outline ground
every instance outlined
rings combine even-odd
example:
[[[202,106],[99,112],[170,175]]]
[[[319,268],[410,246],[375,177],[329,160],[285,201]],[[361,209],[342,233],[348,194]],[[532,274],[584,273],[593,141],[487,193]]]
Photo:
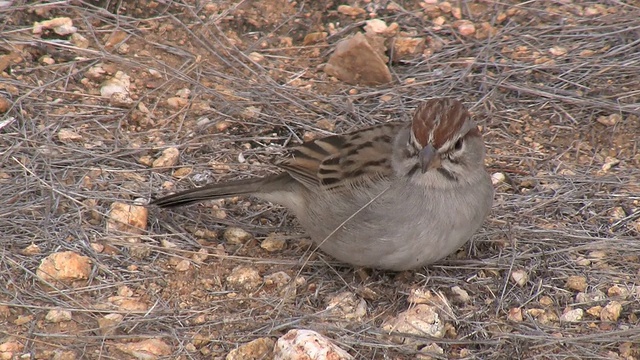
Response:
[[[224,358],[230,351],[257,338],[276,339],[291,329],[312,329],[328,337],[354,357],[366,359],[412,359],[425,344],[436,343],[445,359],[636,359],[640,357],[640,6],[639,2],[518,1],[420,2],[415,1],[303,2],[268,0],[236,2],[106,1],[36,4],[0,1],[0,111],[0,245],[0,353],[7,358],[125,358],[124,345],[157,338],[167,346],[165,358],[191,359]],[[419,102],[439,95],[462,99],[480,126],[488,149],[486,164],[496,183],[494,210],[472,242],[442,262],[416,271],[397,273],[349,267],[313,250],[295,220],[278,206],[241,198],[171,210],[151,209],[138,234],[124,234],[106,229],[114,202],[126,204],[213,181],[260,175],[278,171],[269,163],[284,153],[283,145],[391,120],[407,120]],[[425,40],[425,49],[389,63],[393,82],[378,86],[350,85],[324,74],[323,67],[338,42],[362,29],[367,19],[396,23],[404,35]],[[415,306],[417,293],[439,307],[447,330],[443,337],[400,343],[386,336],[382,323]],[[89,278],[58,284],[44,282],[37,272],[46,256],[68,250],[89,259]],[[36,22],[68,16],[76,30],[61,34],[48,27],[34,31]],[[344,306],[338,312],[326,308],[341,297],[366,306],[364,314]],[[107,84],[128,87],[129,98],[119,99],[102,96]],[[160,167],[155,162],[168,147],[178,149],[178,163]],[[260,246],[267,236],[288,238],[283,248],[269,251]],[[223,236],[228,227],[240,227],[252,235],[243,242]],[[106,314],[120,315],[112,332],[104,329]],[[50,310],[69,310],[72,317],[56,321]],[[366,10],[352,14],[340,4]],[[246,281],[234,277],[239,271],[251,277]],[[308,34],[327,32],[312,41]],[[477,31],[464,34],[470,23]]]

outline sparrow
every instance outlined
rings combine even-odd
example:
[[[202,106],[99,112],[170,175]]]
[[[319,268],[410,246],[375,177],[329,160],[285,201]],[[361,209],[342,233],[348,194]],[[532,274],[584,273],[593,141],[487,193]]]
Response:
[[[416,109],[411,122],[389,122],[338,135],[333,135],[306,142],[291,149],[289,156],[274,163],[282,172],[275,175],[210,184],[153,200],[150,204],[165,208],[186,205],[207,200],[241,196],[251,196],[284,206],[293,213],[316,245],[323,251],[342,262],[357,266],[399,271],[418,268],[435,262],[449,255],[464,245],[481,226],[492,207],[494,192],[490,177],[484,167],[485,147],[479,128],[474,124],[467,109],[460,101],[450,98],[434,98],[421,103]]]

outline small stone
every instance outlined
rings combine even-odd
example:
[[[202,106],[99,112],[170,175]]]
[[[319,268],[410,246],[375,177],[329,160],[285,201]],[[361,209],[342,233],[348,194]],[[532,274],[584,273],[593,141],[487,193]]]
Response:
[[[288,36],[281,36],[280,38],[279,36],[280,42],[280,44],[284,47],[285,47],[289,48],[293,46],[293,38]],[[265,45],[262,47],[265,48],[269,46],[268,43],[264,42],[261,44]]]
[[[275,233],[271,233],[261,242],[260,247],[269,252],[273,252],[283,250],[286,245],[286,239],[280,234]]]
[[[67,310],[58,309],[54,309],[49,311],[45,317],[45,320],[52,323],[57,323],[65,321],[69,321],[72,319],[72,315],[71,311]]]
[[[227,218],[227,214],[224,210],[218,209],[212,209],[212,216],[213,216],[218,219],[220,219],[222,220]]]
[[[191,90],[187,88],[182,88],[182,89],[177,90],[175,95],[179,97],[184,99],[188,99],[189,98],[191,94]]]
[[[393,96],[388,94],[384,95],[381,95],[379,99],[381,103],[383,103],[391,101],[393,98]]]
[[[392,337],[392,341],[401,344],[416,344],[414,345],[426,344],[426,339],[420,341],[420,337],[428,336],[429,337],[442,338],[444,335],[444,324],[441,320],[436,307],[424,304],[419,304],[401,313],[396,317],[385,321],[382,326],[382,330],[389,333],[396,332],[417,335],[417,338],[397,336]]]
[[[586,50],[583,50],[578,54],[582,57],[591,57],[596,54],[596,51],[588,49],[584,49]]]
[[[90,247],[97,253],[102,253],[105,249],[105,245],[104,245],[100,243],[92,242],[91,244],[90,242]]]
[[[605,293],[597,289],[594,289],[594,290],[588,293],[583,292],[579,292],[576,296],[576,302],[579,303],[584,303],[599,302],[603,301],[607,298]]]
[[[7,341],[0,344],[0,359],[4,360],[5,359],[9,360],[18,358],[16,353],[22,352],[25,346],[17,341]],[[8,338],[3,339],[8,340]],[[14,358],[14,354],[16,355]],[[24,359],[27,360],[29,359]]]
[[[67,282],[81,280],[87,280],[91,272],[91,262],[89,258],[70,251],[60,252],[51,254],[42,260],[36,272],[39,279],[47,282],[58,281]]]
[[[602,310],[600,314],[600,319],[603,321],[615,322],[619,319],[622,309],[622,304],[617,301],[612,301],[606,305]]]
[[[310,131],[305,131],[302,138],[304,142],[308,142],[313,140],[317,138],[318,136],[318,134],[314,132]]]
[[[201,117],[197,120],[196,125],[199,128],[205,128],[211,121],[211,119],[207,117]]]
[[[463,289],[458,286],[455,286],[451,288],[452,291],[455,295],[456,300],[462,303],[465,303],[470,302],[471,298],[467,291]]]
[[[39,22],[35,22],[32,30],[34,34],[42,34],[44,30],[50,29],[54,31],[57,35],[64,36],[72,34],[77,32],[77,28],[73,26],[73,22],[71,18],[67,17],[59,17]]]
[[[145,233],[148,216],[148,210],[145,206],[131,205],[119,202],[115,202],[111,205],[106,225],[107,232],[125,232],[131,234],[140,234]]]
[[[216,174],[221,174],[229,172],[231,168],[228,164],[219,162],[213,160],[209,162],[210,169],[211,168]]]
[[[232,288],[240,290],[241,289],[252,291],[258,288],[262,283],[262,279],[259,274],[258,270],[253,267],[240,265],[233,269],[226,279],[227,282]]]
[[[39,246],[33,243],[32,243],[20,251],[22,252],[20,253],[26,256],[31,256],[41,254],[42,251]]]
[[[5,113],[11,108],[12,104],[8,99],[3,96],[0,95],[0,113]]]
[[[100,80],[105,76],[106,72],[102,66],[102,64],[98,64],[89,68],[84,74],[84,76],[88,79],[90,79],[96,81]]]
[[[586,290],[587,286],[587,282],[585,277],[581,276],[569,276],[567,279],[566,283],[566,287],[570,289],[578,291],[583,292]]]
[[[149,339],[137,342],[119,343],[113,344],[117,349],[138,359],[149,360],[154,360],[163,357],[167,357],[172,354],[171,346],[167,344],[162,340],[158,339]]]
[[[392,79],[391,74],[385,62],[362,33],[356,33],[355,35],[338,43],[334,52],[323,70],[329,75],[333,76],[349,84],[376,85],[389,83]]]
[[[238,245],[243,244],[253,238],[251,234],[240,228],[236,227],[229,227],[224,231],[223,237],[229,244],[233,244]]]
[[[539,301],[540,305],[542,305],[548,307],[553,305],[554,304],[554,300],[551,297],[547,296],[542,296]]]
[[[414,288],[416,289],[411,289],[408,297],[407,302],[411,304],[431,304],[435,301],[433,299],[434,297],[431,291],[418,288]]]
[[[337,11],[342,14],[349,16],[357,16],[361,15],[366,14],[366,10],[363,9],[358,7],[355,7],[347,5],[342,5],[338,6]]]
[[[479,28],[476,28],[475,37],[475,38],[479,40],[483,40],[488,38],[497,34],[498,30],[494,27],[493,27],[491,23],[487,22],[481,22]]]
[[[407,37],[399,36],[394,39],[393,45],[394,48],[393,53],[393,61],[395,62],[405,60],[409,60],[413,59],[422,54],[425,48],[425,38],[413,37]]]
[[[511,321],[518,322],[522,322],[523,320],[522,308],[511,308],[508,313],[507,315],[507,319]]]
[[[117,307],[121,311],[148,311],[149,307],[146,303],[139,298],[124,296],[113,296],[108,298],[109,302]]]
[[[262,111],[262,108],[254,106],[248,106],[241,111],[240,116],[242,118],[246,120],[252,120],[257,119],[260,115]]]
[[[462,17],[462,9],[459,7],[452,7],[451,9],[451,13],[453,17],[457,19],[461,19]]]
[[[545,310],[544,309],[536,308],[531,308],[526,310],[526,313],[531,316],[535,318],[537,318],[545,314]]]
[[[492,184],[494,185],[497,185],[505,182],[506,181],[506,177],[504,173],[500,172],[497,172],[491,175]]]
[[[273,350],[275,343],[275,341],[269,338],[258,338],[248,343],[241,345],[236,349],[229,352],[224,360],[239,360],[264,359],[268,359],[273,357]]]
[[[264,280],[265,285],[274,285],[279,288],[280,288],[290,283],[291,279],[291,277],[286,273],[282,271],[267,275],[265,275]]]
[[[34,320],[34,315],[19,315],[18,318],[13,321],[13,325],[14,324],[18,326],[21,326],[25,324],[29,323]]]
[[[149,74],[153,76],[153,77],[157,79],[161,79],[162,77],[162,73],[159,71],[155,69],[149,68],[151,69],[148,69]]]
[[[620,206],[612,208],[609,212],[610,217],[610,221],[617,221],[622,219],[626,217],[628,215],[627,214],[624,208]]]
[[[446,18],[443,16],[438,16],[432,20],[433,24],[437,26],[441,26],[445,24],[446,22]]]
[[[116,46],[124,44],[123,43],[126,39],[128,35],[126,31],[120,30],[116,30],[112,32],[111,32],[107,38],[104,44],[105,48],[110,49],[114,49]]]
[[[171,108],[174,109],[180,109],[184,107],[188,104],[188,99],[187,99],[180,97],[171,97],[166,100],[167,105]]]
[[[404,11],[404,9],[401,5],[394,1],[391,1],[387,3],[386,10],[392,12],[397,12]]]
[[[48,55],[43,55],[39,60],[40,63],[44,65],[53,65],[55,64],[55,60],[51,57]]]
[[[606,157],[605,162],[602,166],[602,172],[607,172],[612,168],[620,163],[620,160],[616,158],[610,157]]]
[[[172,174],[174,177],[178,178],[182,178],[187,176],[191,174],[193,170],[193,168],[189,167],[183,167],[175,170]]]
[[[222,120],[222,121],[217,122],[214,126],[218,132],[222,132],[227,130],[231,125],[232,123],[226,120]]]
[[[178,149],[174,147],[170,147],[162,151],[162,155],[152,162],[152,168],[159,168],[172,167],[178,163],[180,153]]]
[[[130,81],[130,77],[121,71],[117,71],[115,75],[111,78],[104,81],[101,85],[100,92],[102,97],[109,99],[115,93],[120,93],[129,94]]]
[[[365,32],[369,33],[378,34],[383,34],[387,31],[388,27],[386,23],[383,20],[379,19],[372,19],[366,21],[366,25],[364,27]]]
[[[601,261],[608,257],[608,253],[606,251],[598,250],[594,250],[596,251],[592,251],[588,254],[588,258],[593,261],[597,260]]]
[[[588,309],[587,308],[587,313],[592,316],[594,317],[598,317],[599,318],[603,308],[602,306],[594,306]]]
[[[265,59],[265,57],[261,54],[257,52],[251,52],[250,54],[249,52],[248,58],[252,61],[256,63],[262,63]]]
[[[335,130],[335,121],[330,120],[326,119],[322,119],[316,122],[316,126],[321,129],[326,130],[332,132]]]
[[[593,6],[589,6],[584,9],[584,15],[590,17],[601,15],[601,12],[599,8]]]
[[[454,22],[453,26],[457,29],[460,34],[464,36],[468,36],[473,35],[476,31],[475,25],[470,21],[466,20],[461,20]]]
[[[133,290],[129,287],[125,285],[126,286],[120,286],[117,291],[117,295],[119,296],[128,297],[132,297],[134,294]]]
[[[129,108],[133,107],[134,103],[134,101],[129,95],[129,94],[121,92],[115,92],[117,93],[113,93],[109,99],[109,104],[115,107],[125,108]]]
[[[277,340],[274,350],[274,360],[294,360],[313,359],[352,360],[353,358],[349,353],[332,343],[329,339],[314,331],[293,329],[288,332]]]
[[[575,309],[569,309],[563,313],[560,317],[560,321],[563,322],[576,322],[581,321],[584,315],[584,310],[579,308]]]
[[[355,294],[347,291],[338,294],[332,297],[328,300],[326,309],[329,314],[345,319],[359,321],[365,317],[367,308],[365,300],[357,297]]]
[[[327,32],[313,32],[315,33],[310,33],[305,36],[303,40],[303,45],[309,45],[321,42],[325,40],[327,38],[328,34]]]
[[[622,116],[618,113],[616,113],[606,116],[599,116],[596,120],[597,122],[606,126],[613,126],[615,125],[622,120]]]
[[[619,350],[621,358],[624,359],[634,360],[636,359],[638,354],[640,354],[640,347],[638,347],[637,341],[626,341],[619,345]]]
[[[420,348],[416,358],[418,360],[434,360],[443,358],[444,350],[440,346],[435,343],[431,343],[427,345]]]
[[[549,49],[549,53],[554,56],[559,56],[566,55],[568,51],[567,50],[565,47],[559,46],[554,46]]]
[[[575,262],[577,265],[585,267],[591,265],[591,260],[587,259],[583,257],[578,257]]]
[[[523,270],[516,270],[511,273],[511,277],[514,282],[519,286],[521,287],[525,286],[528,281],[528,274]]]
[[[126,43],[122,43],[118,45],[116,49],[117,53],[121,55],[125,55],[129,53],[131,48],[129,44]]]
[[[446,13],[450,13],[452,10],[452,6],[450,2],[446,1],[442,2],[443,3],[438,4],[438,8],[443,12]]]
[[[183,259],[176,264],[175,269],[180,272],[184,272],[190,269],[191,267],[191,263],[189,260],[185,259]]]
[[[151,167],[153,163],[153,159],[151,156],[147,155],[143,155],[137,160],[140,164]]]

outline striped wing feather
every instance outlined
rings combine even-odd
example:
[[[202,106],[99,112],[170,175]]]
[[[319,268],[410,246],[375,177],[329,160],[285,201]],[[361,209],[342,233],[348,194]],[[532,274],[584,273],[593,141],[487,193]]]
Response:
[[[393,140],[398,131],[410,124],[393,122],[395,123],[386,123],[350,133],[331,136],[311,141],[294,148],[289,158],[276,163],[280,167],[288,172],[292,177],[312,190],[320,188],[338,191],[390,176],[392,172],[391,159]]]

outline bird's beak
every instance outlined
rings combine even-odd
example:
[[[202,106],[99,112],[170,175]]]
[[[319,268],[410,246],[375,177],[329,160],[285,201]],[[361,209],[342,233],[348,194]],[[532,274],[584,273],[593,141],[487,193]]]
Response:
[[[421,167],[422,173],[426,173],[428,170],[439,167],[441,163],[440,157],[438,155],[435,148],[430,144],[426,145],[419,153],[419,160]]]

